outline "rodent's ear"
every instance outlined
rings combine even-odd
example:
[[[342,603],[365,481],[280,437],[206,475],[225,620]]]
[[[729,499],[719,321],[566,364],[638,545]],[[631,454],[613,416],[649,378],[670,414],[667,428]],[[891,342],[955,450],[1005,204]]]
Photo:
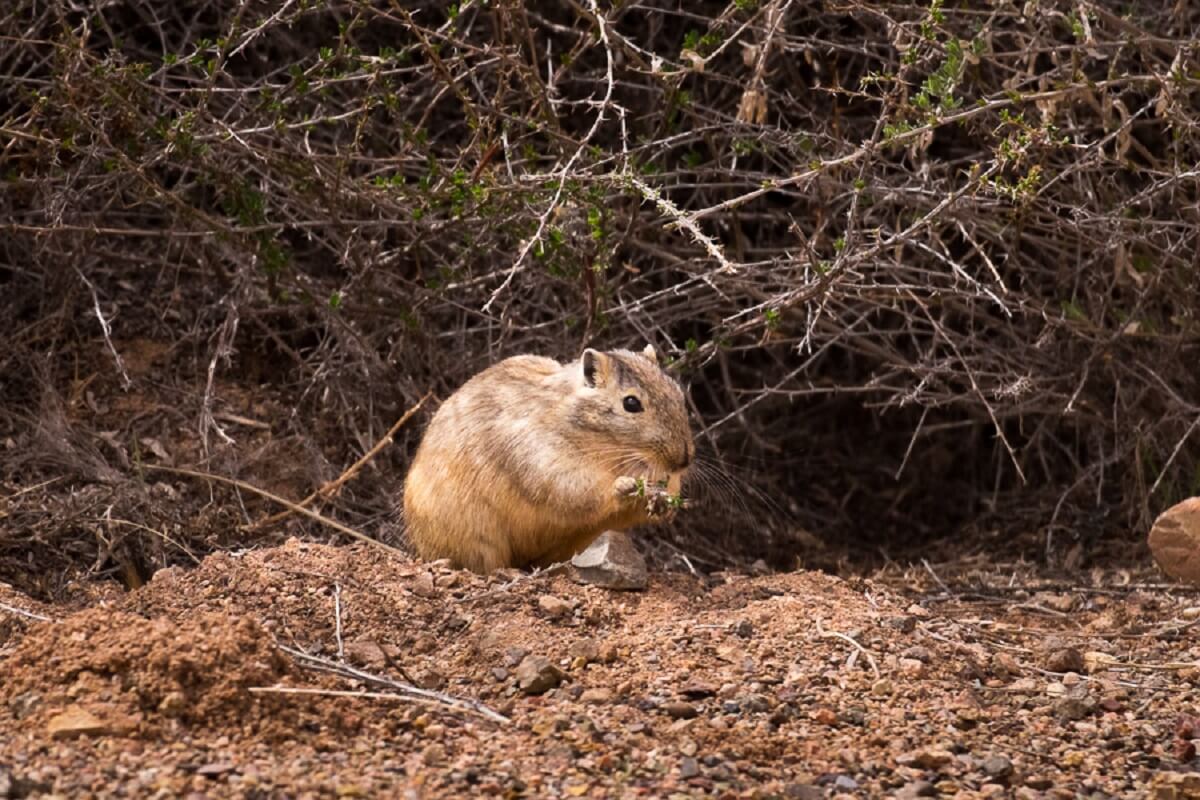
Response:
[[[642,353],[645,358],[646,358],[652,363],[657,366],[659,363],[656,351],[652,344],[647,344]]]
[[[584,351],[581,360],[584,382],[590,387],[603,387],[608,381],[611,366],[607,356],[603,353],[589,348]]]

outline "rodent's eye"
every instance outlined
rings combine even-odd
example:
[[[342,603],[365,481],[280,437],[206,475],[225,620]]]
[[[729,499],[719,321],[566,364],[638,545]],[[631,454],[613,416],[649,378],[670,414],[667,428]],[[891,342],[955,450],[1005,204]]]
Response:
[[[635,395],[628,395],[623,398],[623,407],[626,412],[633,413],[639,413],[643,411],[643,407],[641,402]]]

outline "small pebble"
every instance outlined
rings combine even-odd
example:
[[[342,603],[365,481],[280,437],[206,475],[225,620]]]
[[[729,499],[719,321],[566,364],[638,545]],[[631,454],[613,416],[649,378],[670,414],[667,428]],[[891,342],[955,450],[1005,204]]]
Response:
[[[602,687],[598,687],[585,690],[580,697],[580,701],[586,704],[593,705],[603,705],[611,703],[613,698],[613,693],[610,689]]]
[[[548,616],[552,618],[557,618],[569,615],[573,609],[573,604],[553,595],[544,594],[540,596],[537,601],[539,609]]]
[[[661,709],[672,718],[677,719],[691,719],[698,716],[699,712],[696,706],[690,703],[679,701],[673,701],[662,704]]]
[[[1059,673],[1073,672],[1080,673],[1085,671],[1085,665],[1083,655],[1077,648],[1069,647],[1050,652],[1045,658],[1044,667],[1049,671]]]
[[[525,657],[517,667],[514,673],[521,691],[529,695],[541,694],[558,686],[564,676],[561,670],[544,657],[531,655]]]
[[[984,759],[981,765],[984,772],[993,779],[1006,778],[1013,773],[1013,766],[1011,761],[1006,757],[998,755],[993,755]]]

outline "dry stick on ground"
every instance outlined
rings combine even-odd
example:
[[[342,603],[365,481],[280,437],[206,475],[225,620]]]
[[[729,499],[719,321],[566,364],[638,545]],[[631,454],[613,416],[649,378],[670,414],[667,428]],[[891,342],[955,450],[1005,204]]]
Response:
[[[375,445],[337,478],[328,482],[296,504],[297,508],[292,508],[263,519],[246,527],[250,530],[259,529],[282,520],[298,509],[306,507],[318,498],[326,500],[357,474],[359,470],[391,442],[393,437],[422,407],[433,393],[427,392],[420,400],[401,416],[381,438],[377,441]]]
[[[389,553],[400,554],[399,550],[350,527],[312,511],[272,493],[240,480],[195,470],[158,465],[142,464],[141,468],[220,482],[247,491],[276,502],[292,510],[342,533],[378,547]]]
[[[851,645],[866,658],[871,668],[876,679],[881,677],[876,661],[867,649],[850,636],[834,631],[828,631],[823,628],[822,619],[816,618],[816,627],[818,635],[823,638],[835,638],[846,642]]]
[[[335,632],[339,662],[345,658],[342,631],[341,586],[335,582],[334,589]]]
[[[20,616],[32,619],[37,621],[50,622],[57,621],[49,617],[3,603],[0,603],[0,610],[2,610]]]
[[[404,697],[419,702],[423,701],[448,707],[452,709],[473,713],[495,722],[510,723],[510,719],[478,701],[422,688],[371,673],[340,663],[304,652],[300,650],[277,644],[280,650],[293,657],[301,667],[329,672],[345,677],[387,687],[402,692]]]
[[[444,702],[406,695],[377,692],[324,689],[312,687],[299,687],[278,686],[274,687],[249,687],[248,691],[255,694],[307,695],[329,697],[339,697],[382,700],[394,700],[408,702],[414,702],[436,706],[444,706]]]

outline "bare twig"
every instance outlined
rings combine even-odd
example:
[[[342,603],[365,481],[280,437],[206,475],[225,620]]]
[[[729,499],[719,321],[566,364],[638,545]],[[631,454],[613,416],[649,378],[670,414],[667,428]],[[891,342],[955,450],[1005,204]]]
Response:
[[[400,552],[395,548],[341,523],[323,516],[284,498],[240,480],[195,470],[142,463],[140,467],[144,469],[159,471],[223,483],[253,493],[282,505],[295,512],[303,515],[339,532],[380,548],[389,553],[396,554]]]
[[[0,603],[0,610],[16,615],[43,622],[55,622],[52,618],[30,611],[15,607],[4,603]]]
[[[335,584],[334,589],[335,636],[337,647],[337,655],[338,661],[344,661],[344,645],[342,632],[341,584]]]
[[[871,653],[862,645],[848,635],[835,631],[829,631],[824,629],[822,621],[819,617],[816,620],[816,627],[818,635],[823,638],[834,638],[845,642],[853,647],[857,653],[861,654],[867,661],[875,677],[879,678],[881,673],[875,660]]]
[[[443,706],[452,710],[468,712],[499,723],[509,723],[509,718],[493,710],[481,702],[418,687],[363,671],[343,663],[336,662],[282,645],[277,645],[281,650],[296,659],[300,666],[325,671],[392,689],[412,699]]]
[[[105,343],[115,362],[118,372],[121,377],[122,387],[127,391],[132,385],[132,381],[125,367],[124,363],[111,338],[111,327],[109,322],[105,317],[101,308],[100,301],[94,285],[83,273],[80,269],[76,268],[75,272],[87,287],[92,297],[94,313],[99,323]]]
[[[392,443],[392,438],[410,419],[418,413],[431,394],[427,392],[419,401],[406,411],[371,448],[335,479],[326,483],[295,505],[301,508],[307,507],[319,498],[325,500],[331,497],[346,483],[350,480],[381,451]],[[293,513],[293,509],[289,508],[259,521],[250,527],[257,529],[276,523]]]

